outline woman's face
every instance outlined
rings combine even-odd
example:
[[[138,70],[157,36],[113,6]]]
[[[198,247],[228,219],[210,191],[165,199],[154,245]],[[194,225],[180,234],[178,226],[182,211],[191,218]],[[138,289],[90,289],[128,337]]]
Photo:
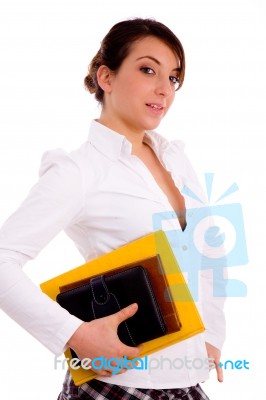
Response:
[[[111,128],[121,133],[131,132],[142,133],[147,130],[151,130],[156,128],[169,109],[174,99],[179,69],[179,60],[175,53],[163,42],[157,38],[152,36],[148,36],[133,43],[129,54],[123,62],[118,71],[110,74],[110,85],[107,92],[105,92],[104,107],[105,122]]]

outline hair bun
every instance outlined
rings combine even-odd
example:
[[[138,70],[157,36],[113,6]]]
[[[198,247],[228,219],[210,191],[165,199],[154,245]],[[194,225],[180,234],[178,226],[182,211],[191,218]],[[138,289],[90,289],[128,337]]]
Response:
[[[84,79],[84,83],[87,90],[92,94],[96,92],[96,86],[93,78],[89,73]]]

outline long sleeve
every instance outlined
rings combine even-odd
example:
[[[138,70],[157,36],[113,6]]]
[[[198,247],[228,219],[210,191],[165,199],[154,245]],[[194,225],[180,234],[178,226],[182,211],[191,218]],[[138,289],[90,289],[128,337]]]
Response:
[[[71,158],[60,151],[54,151],[46,154],[43,160],[40,179],[30,192],[28,196],[18,209],[5,223],[0,231],[0,306],[7,314],[49,349],[56,354],[62,353],[67,341],[82,322],[62,308],[44,294],[40,290],[29,278],[22,269],[24,264],[35,257],[58,233],[75,220],[81,210],[84,196],[82,176],[78,167]]]

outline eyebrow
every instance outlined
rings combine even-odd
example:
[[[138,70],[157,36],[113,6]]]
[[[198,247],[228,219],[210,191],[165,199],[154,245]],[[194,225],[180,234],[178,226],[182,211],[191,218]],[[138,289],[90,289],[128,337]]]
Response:
[[[148,56],[143,56],[136,59],[136,61],[146,58],[150,59],[156,63],[156,64],[160,66],[161,65],[160,61],[155,58],[152,56],[146,55]],[[177,67],[178,68],[173,68],[172,71],[176,71],[179,72],[180,70],[180,66],[179,68]]]

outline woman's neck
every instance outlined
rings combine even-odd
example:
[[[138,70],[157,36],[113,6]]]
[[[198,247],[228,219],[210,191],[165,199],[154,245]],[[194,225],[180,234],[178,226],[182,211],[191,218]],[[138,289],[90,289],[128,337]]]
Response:
[[[144,145],[143,141],[145,133],[145,131],[141,132],[139,131],[135,131],[129,127],[128,127],[121,122],[108,118],[108,119],[103,116],[105,115],[101,115],[97,120],[97,122],[98,122],[110,129],[126,137],[128,141],[132,144],[132,154],[138,153],[143,147]]]

